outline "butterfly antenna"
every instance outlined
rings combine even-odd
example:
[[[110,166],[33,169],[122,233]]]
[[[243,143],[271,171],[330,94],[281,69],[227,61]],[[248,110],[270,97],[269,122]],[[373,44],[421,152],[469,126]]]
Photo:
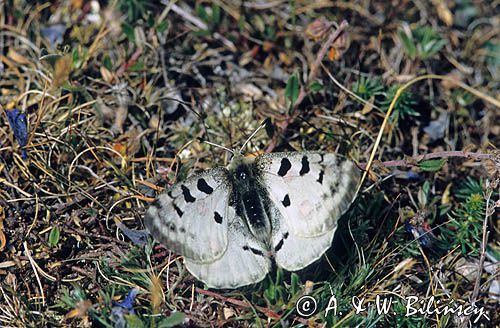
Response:
[[[234,150],[228,148],[211,142],[207,141],[203,141],[203,143],[209,144],[209,145],[217,147],[225,150],[229,152],[234,155]]]
[[[260,130],[266,126],[267,122],[267,120],[265,120],[250,136],[244,143],[240,149],[240,154],[248,143]]]

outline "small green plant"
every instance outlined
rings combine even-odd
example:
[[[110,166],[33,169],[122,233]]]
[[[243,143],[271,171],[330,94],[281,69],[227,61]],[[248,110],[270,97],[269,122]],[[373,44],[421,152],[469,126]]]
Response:
[[[372,79],[367,77],[361,76],[361,78],[353,84],[353,90],[357,95],[366,100],[368,100],[373,97],[379,96],[384,94],[384,86],[380,79]]]
[[[59,302],[56,303],[54,307],[65,311],[68,322],[75,320],[83,320],[87,321],[89,318],[98,322],[104,327],[112,327],[112,324],[106,318],[110,313],[105,309],[98,309],[98,306],[90,300],[84,290],[77,286],[71,291],[64,287],[60,296]],[[111,303],[111,299],[108,295],[101,293],[105,301]]]
[[[143,18],[152,11],[152,2],[144,0],[119,0],[119,10],[127,15],[127,21],[132,24],[136,22],[138,19]]]
[[[196,7],[196,11],[201,20],[207,24],[207,27],[208,31],[212,31],[216,29],[216,28],[221,22],[221,10],[219,6],[213,3],[211,7],[206,7],[201,5],[197,5]]]
[[[403,29],[398,32],[399,37],[404,46],[405,51],[412,60],[417,59],[417,58],[423,60],[430,58],[440,51],[447,42],[447,40],[443,39],[438,33],[434,31],[432,27],[428,26],[422,26],[412,30],[408,28]]]
[[[482,48],[484,50],[485,54],[486,61],[488,64],[498,68],[500,65],[500,43],[496,43],[491,41],[487,41]]]
[[[60,238],[60,230],[58,226],[54,226],[51,230],[50,234],[49,235],[48,242],[50,247],[54,247],[57,246],[58,243]]]
[[[299,95],[300,87],[299,80],[296,73],[294,73],[288,79],[285,91],[285,95],[287,99],[289,99],[290,103],[290,107],[292,110],[297,100]]]
[[[418,166],[422,171],[427,172],[434,172],[438,171],[443,167],[446,162],[446,159],[432,159],[430,160],[425,160],[418,163]]]
[[[446,235],[447,239],[451,241],[453,246],[459,246],[463,254],[473,256],[478,254],[480,241],[482,234],[482,225],[485,213],[485,201],[483,196],[482,183],[469,177],[456,192],[456,198],[464,202],[460,206],[449,215],[451,221],[448,227],[450,229],[444,229],[443,232]]]
[[[471,177],[467,177],[457,190],[456,189],[455,195],[458,199],[463,201],[467,199],[470,195],[475,194],[482,194],[483,190],[483,183],[481,180],[477,180]]]
[[[380,79],[373,79],[361,76],[359,80],[353,83],[352,90],[360,97],[366,100],[373,99],[375,105],[380,107],[386,113],[399,87],[396,85],[386,88]],[[413,117],[418,117],[420,114],[413,109],[417,103],[414,95],[409,92],[405,91],[399,95],[392,113],[391,118],[394,122],[398,120]]]
[[[415,96],[411,93],[407,91],[403,91],[399,96],[396,102],[391,115],[391,119],[396,122],[397,122],[401,119],[421,116],[418,112],[413,109],[417,103]],[[385,98],[380,104],[385,113],[387,111],[391,103],[396,95],[399,86],[395,85],[391,86],[385,94]]]
[[[391,310],[397,314],[392,316],[388,315],[384,316],[385,321],[388,326],[397,327],[410,327],[414,328],[423,327],[427,327],[427,322],[425,316],[413,315],[411,316],[405,315],[408,310],[408,306],[407,301],[400,298],[394,298],[394,304]]]

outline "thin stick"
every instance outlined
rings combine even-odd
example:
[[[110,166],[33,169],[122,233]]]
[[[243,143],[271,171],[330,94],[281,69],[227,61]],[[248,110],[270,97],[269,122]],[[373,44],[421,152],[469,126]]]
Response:
[[[372,167],[396,167],[400,166],[405,167],[410,167],[417,166],[418,162],[420,162],[424,160],[440,158],[461,157],[471,159],[481,160],[486,159],[494,160],[494,155],[476,152],[454,151],[445,151],[439,152],[425,154],[412,157],[406,159],[372,163]],[[368,163],[360,163],[359,165],[361,169],[366,169]]]
[[[310,74],[308,75],[308,79],[307,83],[311,83],[316,76],[320,65],[327,52],[333,44],[349,25],[347,20],[343,20],[340,24],[338,28],[331,34],[327,40],[322,46],[311,68]],[[301,103],[305,97],[307,93],[305,90],[304,86],[302,86],[298,97],[294,107],[297,108]]]
[[[37,282],[39,286],[40,291],[42,300],[42,305],[45,306],[45,299],[43,287],[39,277],[36,264],[31,255],[29,251],[27,246],[27,242],[25,241],[23,244],[25,252],[25,254],[28,258],[34,272]]]
[[[195,290],[198,293],[208,296],[216,298],[241,307],[248,308],[253,307],[251,304],[234,298],[226,297],[220,294],[210,291],[206,290],[196,287]],[[256,309],[270,318],[277,319],[279,320],[283,317],[281,315],[267,308],[259,306],[255,306],[255,310]],[[300,322],[304,324],[308,324],[308,322],[305,318],[297,317],[295,319]]]
[[[332,32],[327,40],[322,46],[312,66],[309,74],[306,83],[310,83],[316,76],[319,70],[319,66],[321,63],[328,50],[332,45],[345,30],[349,24],[347,20],[343,20],[335,31]],[[307,94],[306,89],[302,85],[301,87],[297,99],[294,105],[294,109],[298,107],[302,102]],[[281,128],[285,132],[290,123],[292,123],[298,115],[297,111],[293,111],[290,117],[289,117],[283,122]],[[266,149],[266,152],[270,152],[276,147],[277,143],[278,133],[272,139],[270,143]]]

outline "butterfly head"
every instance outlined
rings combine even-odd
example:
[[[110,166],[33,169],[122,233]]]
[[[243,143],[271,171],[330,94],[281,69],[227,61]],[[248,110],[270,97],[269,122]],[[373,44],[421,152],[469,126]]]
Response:
[[[244,157],[241,153],[235,152],[233,157],[228,167],[227,167],[233,179],[233,182],[241,187],[250,186],[252,182],[255,178],[255,171],[253,168],[254,158],[248,158]]]

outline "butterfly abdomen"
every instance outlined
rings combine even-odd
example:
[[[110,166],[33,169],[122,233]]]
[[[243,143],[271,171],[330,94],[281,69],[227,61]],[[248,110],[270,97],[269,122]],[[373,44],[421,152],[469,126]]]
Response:
[[[241,161],[231,169],[233,184],[233,204],[239,217],[243,218],[251,233],[260,241],[267,243],[271,235],[271,225],[269,216],[266,210],[266,205],[268,201],[265,190],[260,184],[258,177],[258,173],[253,162],[246,161]]]

